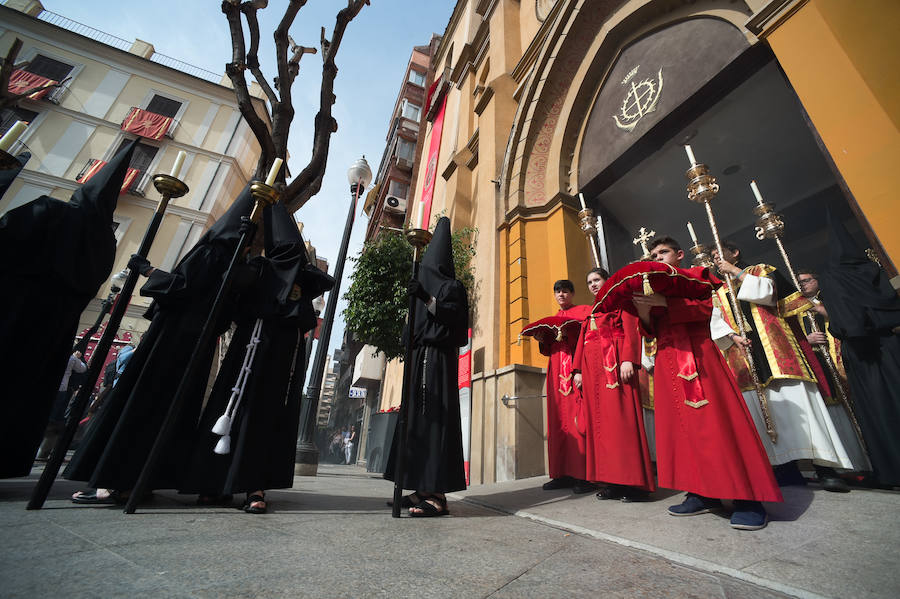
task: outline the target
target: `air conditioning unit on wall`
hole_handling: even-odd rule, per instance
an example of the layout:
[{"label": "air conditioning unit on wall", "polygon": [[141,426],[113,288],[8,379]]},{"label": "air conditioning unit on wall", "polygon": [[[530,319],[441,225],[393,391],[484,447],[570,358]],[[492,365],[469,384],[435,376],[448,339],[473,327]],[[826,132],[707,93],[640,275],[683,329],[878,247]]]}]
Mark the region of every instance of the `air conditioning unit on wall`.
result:
[{"label": "air conditioning unit on wall", "polygon": [[390,212],[404,214],[406,213],[407,205],[407,200],[404,198],[399,198],[395,196],[387,196],[384,206],[384,210]]}]

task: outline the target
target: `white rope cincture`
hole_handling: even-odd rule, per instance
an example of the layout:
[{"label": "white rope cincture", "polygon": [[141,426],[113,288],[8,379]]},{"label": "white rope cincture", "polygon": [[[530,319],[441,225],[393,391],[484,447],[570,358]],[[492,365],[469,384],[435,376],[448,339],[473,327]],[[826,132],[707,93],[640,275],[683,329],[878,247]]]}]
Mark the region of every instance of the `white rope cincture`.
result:
[{"label": "white rope cincture", "polygon": [[247,380],[252,370],[252,366],[260,339],[262,324],[263,320],[260,318],[256,320],[254,328],[248,343],[243,363],[232,391],[230,399],[225,411],[218,419],[212,429],[213,433],[221,436],[214,449],[215,454],[224,455],[230,454],[230,443],[231,439],[230,432],[232,426],[234,414],[239,406],[244,393]]}]

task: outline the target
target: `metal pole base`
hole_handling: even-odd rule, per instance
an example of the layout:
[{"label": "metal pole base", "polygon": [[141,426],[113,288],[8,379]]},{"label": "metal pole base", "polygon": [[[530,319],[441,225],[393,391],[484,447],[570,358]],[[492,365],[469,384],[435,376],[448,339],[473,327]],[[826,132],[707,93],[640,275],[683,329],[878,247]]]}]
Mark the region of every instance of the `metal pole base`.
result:
[{"label": "metal pole base", "polygon": [[297,448],[294,470],[295,476],[317,476],[317,472],[319,459],[319,450],[313,445],[302,444]]}]

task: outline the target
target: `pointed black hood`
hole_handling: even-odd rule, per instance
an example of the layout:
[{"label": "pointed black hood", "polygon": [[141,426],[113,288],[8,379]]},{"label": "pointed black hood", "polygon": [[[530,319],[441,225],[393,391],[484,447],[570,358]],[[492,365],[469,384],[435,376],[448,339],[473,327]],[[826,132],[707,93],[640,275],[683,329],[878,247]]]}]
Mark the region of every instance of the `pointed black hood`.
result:
[{"label": "pointed black hood", "polygon": [[240,229],[243,216],[249,217],[253,209],[255,202],[248,183],[223,215],[219,217],[206,233],[198,240],[197,245],[213,242],[237,242],[241,237]]},{"label": "pointed black hood", "polygon": [[452,253],[452,243],[449,218],[441,216],[436,225],[433,236],[422,259],[418,279],[431,295],[435,296],[441,285],[448,281],[455,280],[455,272]]},{"label": "pointed black hood", "polygon": [[120,151],[92,177],[71,195],[70,204],[81,208],[87,213],[93,213],[99,218],[108,219],[111,223],[121,189],[135,149],[139,139],[135,139]]},{"label": "pointed black hood", "polygon": [[6,191],[24,167],[24,166],[32,155],[28,152],[19,153],[15,158],[16,162],[11,168],[0,171],[0,200]]},{"label": "pointed black hood", "polygon": [[838,218],[828,211],[827,218],[829,225],[829,261],[819,280],[822,299],[828,312],[831,330],[840,338],[859,337],[888,333],[892,329],[900,325],[900,301],[885,272],[875,263],[869,259]]}]

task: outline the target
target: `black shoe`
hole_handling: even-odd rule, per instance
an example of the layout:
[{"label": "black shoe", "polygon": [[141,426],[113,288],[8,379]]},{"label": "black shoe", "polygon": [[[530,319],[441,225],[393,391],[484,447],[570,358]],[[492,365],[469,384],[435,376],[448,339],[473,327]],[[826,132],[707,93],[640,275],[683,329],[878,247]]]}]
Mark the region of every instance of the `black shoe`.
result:
[{"label": "black shoe", "polygon": [[582,480],[576,480],[572,488],[574,494],[583,494],[595,491],[598,487],[593,483]]},{"label": "black shoe", "polygon": [[610,485],[600,489],[600,491],[596,493],[596,498],[599,500],[605,500],[620,499],[623,497],[621,489],[616,485]]},{"label": "black shoe", "polygon": [[732,515],[730,522],[731,527],[740,530],[746,530],[750,531],[759,530],[766,527],[768,519],[766,511],[760,502],[756,501],[740,500],[734,500],[734,506],[735,510]]},{"label": "black shoe", "polygon": [[707,498],[693,493],[687,493],[685,500],[681,504],[668,507],[668,512],[674,516],[693,516],[708,513],[722,507],[721,501],[718,499]]},{"label": "black shoe", "polygon": [[786,463],[773,466],[773,472],[775,476],[777,484],[781,487],[788,486],[805,486],[806,482],[795,460]]},{"label": "black shoe", "polygon": [[851,491],[850,487],[844,480],[839,477],[833,468],[814,465],[817,477],[824,490],[831,492],[846,493]]},{"label": "black shoe", "polygon": [[546,483],[542,485],[542,490],[554,490],[573,487],[575,481],[570,477],[562,477],[560,478],[552,479]]},{"label": "black shoe", "polygon": [[649,493],[648,491],[631,487],[626,487],[623,491],[620,501],[624,503],[639,502],[645,501],[649,498]]}]

